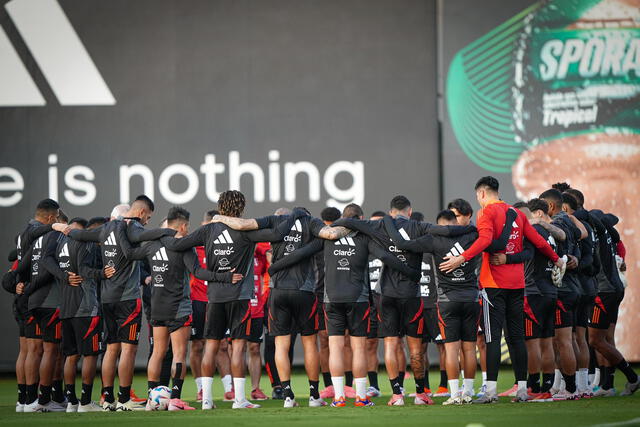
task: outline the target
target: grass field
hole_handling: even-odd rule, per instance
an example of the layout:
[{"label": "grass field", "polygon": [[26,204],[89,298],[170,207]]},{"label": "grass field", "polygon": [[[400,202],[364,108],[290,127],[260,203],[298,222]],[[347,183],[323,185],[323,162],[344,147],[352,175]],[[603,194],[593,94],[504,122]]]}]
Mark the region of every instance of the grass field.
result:
[{"label": "grass field", "polygon": [[[231,404],[218,400],[223,395],[219,379],[215,379],[214,396],[218,409],[204,412],[199,409],[200,405],[195,403],[195,384],[190,376],[185,383],[183,397],[199,410],[177,413],[161,412],[148,413],[144,412],[79,414],[52,413],[46,414],[15,414],[15,383],[12,377],[0,377],[0,424],[5,425],[48,427],[75,425],[92,427],[122,425],[150,426],[169,425],[184,427],[217,425],[227,427],[276,425],[280,427],[293,426],[321,426],[334,425],[354,427],[395,426],[466,426],[470,424],[480,424],[488,427],[499,426],[518,427],[587,426],[636,420],[622,425],[640,425],[640,393],[630,397],[602,398],[568,402],[513,404],[505,397],[499,404],[478,406],[444,407],[440,405],[444,398],[435,399],[437,404],[429,407],[417,407],[412,404],[412,399],[406,399],[406,407],[386,407],[390,389],[386,376],[381,371],[380,382],[385,396],[374,400],[377,406],[370,408],[308,408],[306,401],[308,397],[308,384],[302,372],[297,372],[293,380],[293,387],[301,407],[287,410],[282,408],[282,401],[265,401],[261,409],[240,411],[231,409]],[[508,388],[513,377],[511,372],[504,370],[500,377],[500,390]],[[137,375],[133,387],[142,394],[146,387],[146,378]],[[616,387],[621,391],[624,386],[624,376],[617,372]],[[433,373],[430,377],[432,385],[439,382],[439,373]],[[267,379],[263,377],[262,386],[266,393],[270,389]],[[405,385],[408,391],[413,390],[413,381],[408,378]],[[98,400],[98,390],[94,390],[95,399]]]}]

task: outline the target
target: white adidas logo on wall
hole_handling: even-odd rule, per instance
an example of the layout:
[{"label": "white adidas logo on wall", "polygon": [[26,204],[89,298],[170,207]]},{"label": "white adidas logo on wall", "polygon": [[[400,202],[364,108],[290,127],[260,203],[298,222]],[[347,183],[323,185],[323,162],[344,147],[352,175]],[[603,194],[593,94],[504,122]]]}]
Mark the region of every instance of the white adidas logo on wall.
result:
[{"label": "white adidas logo on wall", "polygon": [[464,250],[458,241],[454,245],[447,254],[447,256],[457,256],[461,255],[464,251]]},{"label": "white adidas logo on wall", "polygon": [[344,237],[337,241],[335,243],[336,246],[340,245],[351,246],[355,247],[356,245],[352,237],[347,237],[349,236],[345,237]]},{"label": "white adidas logo on wall", "polygon": [[228,231],[229,230],[224,230],[216,239],[213,244],[228,244],[233,243],[233,241]]},{"label": "white adidas logo on wall", "polygon": [[297,219],[294,224],[291,228],[291,232],[292,231],[302,232],[302,228],[300,220]]},{"label": "white adidas logo on wall", "polygon": [[106,245],[113,246],[117,245],[117,244],[114,232],[112,231],[107,238],[104,243]]},{"label": "white adidas logo on wall", "polygon": [[60,258],[64,257],[68,257],[69,255],[68,247],[68,243],[65,243],[61,251],[58,256]]},{"label": "white adidas logo on wall", "polygon": [[157,261],[169,261],[168,258],[165,247],[161,247],[155,254],[152,258],[152,260]]}]

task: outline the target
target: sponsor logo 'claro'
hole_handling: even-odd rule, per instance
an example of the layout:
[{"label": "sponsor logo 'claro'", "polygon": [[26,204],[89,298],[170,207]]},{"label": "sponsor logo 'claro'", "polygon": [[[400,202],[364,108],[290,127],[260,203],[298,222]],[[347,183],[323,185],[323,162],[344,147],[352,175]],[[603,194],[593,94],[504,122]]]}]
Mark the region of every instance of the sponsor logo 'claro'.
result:
[{"label": "sponsor logo 'claro'", "polygon": [[161,265],[153,265],[152,268],[153,272],[161,272],[163,273],[169,270],[169,265],[164,263]]},{"label": "sponsor logo 'claro'", "polygon": [[118,253],[116,248],[112,250],[105,250],[104,253],[105,257],[107,257],[112,258],[117,256]]}]

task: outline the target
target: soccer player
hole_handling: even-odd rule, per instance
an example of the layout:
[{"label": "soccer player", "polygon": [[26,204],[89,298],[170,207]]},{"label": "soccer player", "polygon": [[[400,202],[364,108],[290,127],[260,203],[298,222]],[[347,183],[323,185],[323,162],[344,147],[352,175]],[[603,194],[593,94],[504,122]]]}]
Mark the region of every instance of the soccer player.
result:
[{"label": "soccer player", "polygon": [[[183,251],[196,246],[205,246],[207,270],[219,273],[229,272],[233,270],[243,275],[243,279],[237,284],[226,281],[208,283],[208,302],[205,333],[206,341],[205,354],[202,364],[202,376],[203,391],[202,410],[214,409],[211,391],[216,358],[221,342],[229,329],[232,343],[232,356],[231,365],[234,387],[234,409],[251,409],[260,407],[246,399],[245,390],[245,345],[250,332],[251,323],[249,302],[254,293],[253,262],[254,247],[256,242],[281,240],[297,217],[293,215],[282,218],[277,228],[244,232],[235,230],[220,222],[203,225],[187,236],[180,239],[165,236],[161,241],[168,250]],[[218,209],[227,223],[243,228],[248,224],[253,228],[267,228],[270,223],[268,219],[241,220],[245,205],[245,196],[238,191],[231,190],[219,194]]]},{"label": "soccer player", "polygon": [[[102,349],[100,338],[102,327],[99,311],[97,288],[100,281],[111,277],[115,272],[114,267],[96,268],[94,255],[92,251],[94,243],[82,243],[64,236],[59,240],[54,253],[49,252],[42,260],[43,267],[56,278],[61,291],[60,318],[62,322],[62,351],[66,358],[64,368],[65,394],[68,402],[66,412],[101,412],[103,408],[91,401],[94,379],[96,371],[97,358]],[[81,400],[78,399],[75,391],[76,365],[82,356],[82,387]],[[70,230],[82,230],[87,221],[71,220]]]},{"label": "soccer player", "polygon": [[606,360],[606,365],[601,366],[601,389],[594,393],[595,396],[612,396],[616,394],[613,385],[613,372],[617,368],[623,372],[627,379],[627,383],[620,395],[630,395],[636,392],[640,386],[640,380],[638,376],[612,342],[611,336],[615,330],[619,309],[624,293],[624,289],[620,280],[615,258],[615,243],[611,231],[615,231],[610,223],[608,223],[603,212],[598,210],[591,210],[590,214],[598,239],[596,247],[600,258],[602,268],[596,277],[598,293],[589,320],[588,332],[590,345]]},{"label": "soccer player", "polygon": [[[503,328],[506,322],[513,345],[515,357],[519,358],[517,379],[518,385],[518,399],[528,400],[527,385],[527,355],[524,340],[524,264],[505,264],[497,266],[489,264],[489,254],[484,252],[480,276],[480,283],[487,295],[491,306],[483,305],[485,321],[485,338],[487,345],[487,392],[474,402],[481,403],[497,403],[497,380],[500,362],[501,350],[500,342]],[[478,216],[478,238],[474,244],[460,255],[447,257],[439,267],[445,273],[453,272],[465,262],[472,259],[486,249],[502,230],[505,223],[506,211],[511,207],[501,200],[499,194],[499,182],[494,177],[482,177],[475,186],[477,200],[482,209]],[[523,212],[519,212],[509,240],[507,254],[515,254],[522,250],[525,237],[555,263],[561,267],[564,263],[546,242],[529,223]]]},{"label": "soccer player", "polygon": [[[154,203],[147,197],[142,195],[137,197],[123,217],[119,216],[100,227],[90,230],[71,230],[68,236],[77,241],[100,243],[103,265],[113,267],[116,271],[112,277],[102,281],[100,293],[105,330],[107,337],[107,348],[102,363],[102,375],[104,400],[103,409],[120,411],[143,410],[145,406],[132,400],[131,386],[141,323],[141,311],[140,286],[141,276],[139,263],[128,258],[135,246],[142,241],[155,239],[167,233],[164,229],[145,231],[143,226],[149,221],[154,211]],[[118,403],[115,402],[114,383],[117,365],[119,384]],[[128,219],[129,223],[125,222],[124,218]]]},{"label": "soccer player", "polygon": [[[379,319],[377,309],[379,304],[380,294],[379,280],[383,264],[381,260],[370,254],[369,259],[368,269],[370,288],[370,328],[367,337],[367,364],[369,383],[369,387],[367,391],[367,397],[371,398],[381,396],[380,387],[378,381],[378,364],[379,366],[378,353],[379,340],[378,331]],[[380,220],[384,217],[385,213],[381,211],[374,211],[369,219],[371,221],[375,221]]]},{"label": "soccer player", "polygon": [[263,242],[257,244],[254,253],[254,297],[250,300],[251,308],[251,330],[248,340],[249,360],[248,364],[251,380],[251,399],[260,401],[268,399],[267,395],[260,389],[260,381],[262,370],[262,360],[260,350],[260,346],[263,340],[264,333],[265,297],[265,276],[267,272],[268,265],[266,253],[271,249],[269,243]]},{"label": "soccer player", "polygon": [[549,206],[549,215],[552,219],[552,224],[562,228],[566,235],[566,239],[558,244],[560,252],[568,256],[567,271],[562,280],[562,285],[558,289],[554,342],[560,373],[566,384],[566,390],[560,390],[555,387],[552,391],[554,400],[574,400],[579,398],[576,381],[576,353],[574,346],[573,328],[575,323],[574,319],[577,303],[580,296],[581,287],[577,272],[580,259],[580,254],[578,244],[579,240],[586,237],[586,230],[579,221],[562,210],[562,195],[557,189],[550,189],[540,194],[540,199],[545,200]]}]

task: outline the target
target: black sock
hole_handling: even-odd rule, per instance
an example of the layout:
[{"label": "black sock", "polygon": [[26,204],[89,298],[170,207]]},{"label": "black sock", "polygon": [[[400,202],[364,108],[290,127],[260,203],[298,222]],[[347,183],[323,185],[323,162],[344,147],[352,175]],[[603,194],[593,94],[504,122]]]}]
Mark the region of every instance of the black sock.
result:
[{"label": "black sock", "polygon": [[315,381],[309,380],[309,382],[310,396],[314,398],[315,399],[319,399],[319,381]]},{"label": "black sock", "polygon": [[424,389],[425,389],[424,382],[424,378],[414,378],[415,382],[416,392],[416,394],[421,394],[425,392]]},{"label": "black sock", "polygon": [[70,403],[74,405],[78,404],[78,401],[75,390],[75,384],[66,384],[65,387],[65,396]]},{"label": "black sock", "polygon": [[430,389],[429,376],[428,367],[429,366],[425,367],[425,372],[423,380],[424,384],[424,386],[426,389]]},{"label": "black sock", "polygon": [[82,383],[82,389],[80,403],[82,405],[86,405],[90,403],[91,401],[93,384],[86,384]]},{"label": "black sock", "polygon": [[325,388],[333,385],[332,383],[331,374],[330,372],[323,372],[322,375]]},{"label": "black sock", "polygon": [[181,397],[181,393],[184,380],[179,378],[173,378],[173,386],[171,392],[171,399],[180,399]]},{"label": "black sock", "polygon": [[400,371],[397,379],[400,385],[400,387],[404,388],[405,371]]},{"label": "black sock", "polygon": [[440,383],[439,387],[447,388],[448,384],[448,379],[447,375],[446,370],[441,370],[440,373]]},{"label": "black sock", "polygon": [[149,392],[154,389],[160,385],[160,382],[158,381],[148,381],[148,392]]},{"label": "black sock", "polygon": [[107,387],[103,387],[104,401],[110,403],[114,403],[115,401],[114,388],[113,386],[109,386]]},{"label": "black sock", "polygon": [[599,382],[597,385],[601,387],[605,384],[606,372],[606,366],[602,365],[598,365],[598,370],[599,368],[600,374]]},{"label": "black sock", "polygon": [[64,394],[63,381],[61,380],[54,380],[52,383],[52,399],[56,402],[60,403],[64,401]]},{"label": "black sock", "polygon": [[349,387],[353,387],[353,372],[351,371],[345,371],[345,386]]},{"label": "black sock", "polygon": [[380,388],[378,382],[378,373],[374,371],[369,371],[368,374],[369,382],[370,386],[375,388],[379,390]]},{"label": "black sock", "polygon": [[540,376],[539,372],[534,374],[529,374],[527,382],[527,387],[530,388],[532,393],[540,393]]},{"label": "black sock", "polygon": [[615,381],[615,369],[617,368],[613,367],[610,366],[605,368],[606,374],[603,387],[606,391],[614,387]]},{"label": "black sock", "polygon": [[563,373],[562,374],[566,384],[566,390],[570,393],[574,393],[576,390],[576,376],[575,374],[571,375],[567,375]]},{"label": "black sock", "polygon": [[121,403],[125,403],[129,401],[130,399],[130,394],[131,386],[125,386],[127,387],[120,386],[119,389],[118,398],[118,402]]},{"label": "black sock", "polygon": [[26,386],[26,392],[27,396],[26,401],[27,404],[30,404],[34,402],[38,399],[38,385],[37,383],[35,384],[30,384]]},{"label": "black sock", "polygon": [[628,382],[633,383],[637,382],[638,380],[638,376],[636,373],[625,359],[624,359],[616,365],[617,368],[621,370],[626,377]]},{"label": "black sock", "polygon": [[548,393],[551,389],[553,385],[555,377],[555,373],[543,373],[542,376],[542,381],[541,392],[544,393]]},{"label": "black sock", "polygon": [[18,403],[23,404],[25,404],[27,399],[27,388],[26,384],[18,384]]},{"label": "black sock", "polygon": [[51,400],[51,396],[52,386],[50,385],[48,386],[40,385],[40,395],[38,400],[39,404],[43,405],[49,403]]},{"label": "black sock", "polygon": [[284,397],[285,399],[288,397],[292,399],[295,397],[290,384],[290,380],[288,381],[281,381],[281,385],[283,390]]},{"label": "black sock", "polygon": [[397,394],[398,395],[402,394],[400,382],[398,377],[395,378],[391,379],[390,378],[390,382],[393,394]]}]

